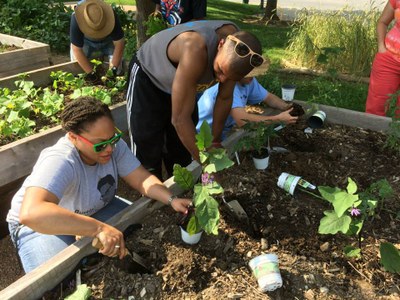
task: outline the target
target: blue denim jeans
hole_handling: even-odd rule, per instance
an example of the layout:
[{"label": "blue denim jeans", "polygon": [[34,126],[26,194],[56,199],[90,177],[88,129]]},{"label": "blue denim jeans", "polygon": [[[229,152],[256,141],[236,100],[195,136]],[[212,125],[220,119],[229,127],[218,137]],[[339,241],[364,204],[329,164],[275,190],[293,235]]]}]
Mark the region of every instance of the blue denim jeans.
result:
[{"label": "blue denim jeans", "polygon": [[[18,252],[24,271],[27,273],[31,271],[54,256],[67,247],[75,242],[75,236],[63,235],[52,235],[42,234],[34,231],[28,227],[17,223],[9,223],[9,230],[11,239]],[[101,221],[106,221],[129,205],[129,204],[115,197],[110,203],[92,216],[94,218]]]}]

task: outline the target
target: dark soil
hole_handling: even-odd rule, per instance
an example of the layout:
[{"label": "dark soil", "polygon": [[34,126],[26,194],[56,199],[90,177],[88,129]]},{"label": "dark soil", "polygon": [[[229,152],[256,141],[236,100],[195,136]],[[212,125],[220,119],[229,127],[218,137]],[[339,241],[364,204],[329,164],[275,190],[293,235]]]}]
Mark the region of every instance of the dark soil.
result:
[{"label": "dark soil", "polygon": [[[220,174],[220,181],[225,190],[225,201],[238,200],[249,217],[249,224],[238,221],[230,212],[226,205],[221,204],[221,222],[218,236],[203,235],[198,245],[190,246],[182,242],[177,224],[180,217],[167,206],[148,216],[142,223],[142,228],[135,231],[126,238],[128,247],[147,259],[152,274],[128,274],[119,267],[117,260],[104,257],[93,269],[83,271],[82,281],[93,289],[93,299],[308,299],[399,299],[400,275],[386,272],[379,263],[379,244],[383,241],[391,242],[399,249],[399,232],[400,220],[396,217],[400,211],[400,198],[399,174],[400,156],[384,147],[386,136],[381,133],[360,129],[328,124],[310,134],[305,134],[303,130],[308,126],[302,120],[299,124],[283,128],[271,146],[288,148],[288,153],[272,152],[268,169],[264,171],[255,170],[249,153],[239,153],[240,165],[236,165]],[[294,198],[277,186],[277,179],[282,172],[298,175],[315,185],[335,186],[344,189],[347,185],[347,177],[351,177],[358,185],[358,191],[362,191],[378,179],[387,178],[396,195],[384,203],[385,210],[379,211],[377,216],[364,225],[361,259],[347,259],[342,250],[345,245],[355,242],[354,238],[341,235],[318,235],[319,220],[323,217],[323,211],[330,208],[328,204],[301,191],[295,191]],[[274,253],[278,255],[283,283],[282,287],[272,292],[262,293],[248,266],[250,259],[263,253]],[[121,195],[133,199],[138,195],[123,187]]]},{"label": "dark soil", "polygon": [[4,44],[0,42],[0,53],[21,49],[21,47],[16,47],[18,46],[12,45]]},{"label": "dark soil", "polygon": [[304,109],[303,108],[300,104],[294,103],[293,104],[293,109],[290,113],[291,116],[299,116],[299,117],[304,115],[305,113]]},{"label": "dark soil", "polygon": [[[248,214],[250,223],[246,224],[235,219],[225,205],[221,205],[221,224],[218,237],[203,235],[199,244],[190,247],[181,241],[179,228],[176,224],[179,218],[168,206],[148,216],[144,221],[142,229],[136,231],[127,238],[127,246],[148,259],[154,274],[127,274],[116,267],[115,259],[103,259],[104,266],[94,273],[84,276],[84,282],[93,288],[94,299],[125,298],[129,296],[158,299],[361,299],[399,299],[400,275],[385,272],[379,262],[379,242],[384,241],[392,242],[399,248],[399,219],[395,216],[400,212],[399,191],[399,171],[400,156],[384,148],[385,136],[381,133],[335,125],[328,125],[307,135],[302,130],[307,127],[303,122],[282,130],[274,141],[274,145],[288,149],[290,153],[273,153],[270,158],[270,165],[266,171],[256,171],[248,153],[240,153],[241,164],[222,172],[220,181],[225,190],[225,201],[238,200]],[[328,204],[298,190],[293,198],[277,186],[277,179],[282,172],[298,175],[316,185],[336,186],[345,189],[348,176],[356,181],[360,192],[379,179],[386,178],[394,188],[395,196],[385,202],[385,208],[372,220],[365,225],[361,259],[347,259],[341,249],[356,240],[342,235],[318,235],[319,220],[323,217],[323,211],[329,208]],[[280,261],[280,270],[284,282],[283,287],[273,292],[265,293],[260,292],[248,266],[249,259],[264,253],[276,253]]]}]

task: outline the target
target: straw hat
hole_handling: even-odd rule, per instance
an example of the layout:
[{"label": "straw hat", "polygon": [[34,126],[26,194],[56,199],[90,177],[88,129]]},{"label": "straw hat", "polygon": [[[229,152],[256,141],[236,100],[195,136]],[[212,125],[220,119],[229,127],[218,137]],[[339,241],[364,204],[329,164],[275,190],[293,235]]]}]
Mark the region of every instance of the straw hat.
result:
[{"label": "straw hat", "polygon": [[270,60],[266,57],[264,57],[264,62],[258,67],[253,68],[253,70],[251,71],[246,75],[243,77],[254,77],[258,76],[263,75],[267,72],[270,64]]},{"label": "straw hat", "polygon": [[95,39],[100,39],[104,38],[109,35],[112,31],[114,27],[115,23],[114,13],[112,7],[104,2],[100,0],[86,0],[81,4],[76,7],[75,12],[77,22],[80,29],[87,37]]}]

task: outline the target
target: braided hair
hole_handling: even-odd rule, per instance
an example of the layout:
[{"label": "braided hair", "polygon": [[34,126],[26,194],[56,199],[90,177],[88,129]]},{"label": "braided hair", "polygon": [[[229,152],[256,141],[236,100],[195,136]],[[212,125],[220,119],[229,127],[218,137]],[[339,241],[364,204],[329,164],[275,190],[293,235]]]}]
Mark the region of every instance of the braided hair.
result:
[{"label": "braided hair", "polygon": [[60,116],[62,128],[66,131],[76,133],[74,134],[79,134],[86,129],[87,125],[91,124],[98,120],[99,118],[103,117],[107,117],[113,120],[111,112],[108,106],[100,101],[93,97],[87,96],[82,96],[73,101],[69,102],[65,107]]}]

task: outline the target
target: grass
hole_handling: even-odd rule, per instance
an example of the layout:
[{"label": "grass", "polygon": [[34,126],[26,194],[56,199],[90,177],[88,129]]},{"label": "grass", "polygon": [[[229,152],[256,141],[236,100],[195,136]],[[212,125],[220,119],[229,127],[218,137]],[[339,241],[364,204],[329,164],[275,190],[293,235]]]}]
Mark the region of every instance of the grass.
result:
[{"label": "grass", "polygon": [[[265,25],[255,21],[261,18],[261,12],[258,5],[245,5],[238,3],[221,0],[207,0],[207,19],[222,20],[233,20],[243,30],[250,31],[258,37],[263,46],[263,54],[269,57],[272,61],[272,65],[269,72],[264,76],[260,76],[258,79],[268,90],[281,97],[281,85],[285,83],[294,83],[296,87],[295,99],[314,102],[359,111],[365,111],[365,103],[368,89],[368,85],[364,83],[349,82],[340,80],[334,77],[331,78],[278,72],[282,61],[293,55],[289,48],[290,36],[293,30],[292,26]],[[105,0],[110,3],[135,5],[135,1],[129,0]]]},{"label": "grass", "polygon": [[[113,4],[113,3],[117,5],[136,5],[136,1],[134,0],[105,0],[106,3]],[[145,0],[148,1],[152,1],[150,0]]]}]

